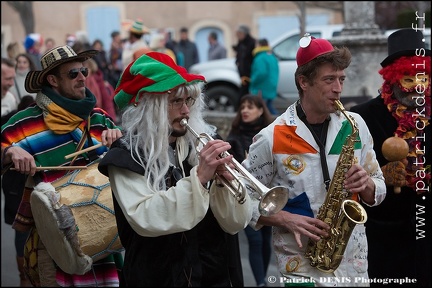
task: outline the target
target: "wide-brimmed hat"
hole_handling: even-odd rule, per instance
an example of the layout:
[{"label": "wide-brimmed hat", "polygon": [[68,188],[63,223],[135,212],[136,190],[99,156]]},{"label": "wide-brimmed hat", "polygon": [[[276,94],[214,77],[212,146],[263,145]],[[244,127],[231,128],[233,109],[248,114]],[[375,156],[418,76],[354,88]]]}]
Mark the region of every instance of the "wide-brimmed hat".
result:
[{"label": "wide-brimmed hat", "polygon": [[70,46],[66,45],[63,46],[55,47],[45,53],[41,58],[41,63],[42,71],[29,71],[26,77],[25,82],[25,89],[30,93],[35,93],[41,90],[46,75],[55,68],[60,65],[68,62],[75,61],[83,62],[88,59],[99,53],[99,50],[89,50],[81,52],[77,54]]},{"label": "wide-brimmed hat", "polygon": [[205,82],[204,76],[195,74],[191,74],[183,67],[176,64],[170,56],[164,53],[156,52],[148,52],[129,64],[122,74],[118,82],[115,92],[114,101],[121,110],[130,104],[135,104],[139,102],[142,92],[159,93],[166,93],[170,90],[184,84],[189,84],[195,82]]},{"label": "wide-brimmed hat", "polygon": [[309,62],[319,56],[330,52],[334,50],[333,46],[328,40],[324,39],[318,39],[314,37],[307,33],[304,37],[301,38],[299,42],[300,46],[297,52],[296,56],[297,66],[301,66]]},{"label": "wide-brimmed hat", "polygon": [[150,33],[150,29],[146,27],[141,19],[136,19],[138,20],[135,20],[129,29],[130,32],[137,34],[148,34]]},{"label": "wide-brimmed hat", "polygon": [[404,29],[398,30],[394,32],[388,36],[388,56],[381,62],[381,66],[384,67],[391,64],[395,60],[403,56],[415,56],[417,52],[421,49],[425,49],[425,54],[421,54],[427,57],[431,55],[431,49],[426,49],[424,39],[423,33],[419,30],[415,30],[410,28]]}]

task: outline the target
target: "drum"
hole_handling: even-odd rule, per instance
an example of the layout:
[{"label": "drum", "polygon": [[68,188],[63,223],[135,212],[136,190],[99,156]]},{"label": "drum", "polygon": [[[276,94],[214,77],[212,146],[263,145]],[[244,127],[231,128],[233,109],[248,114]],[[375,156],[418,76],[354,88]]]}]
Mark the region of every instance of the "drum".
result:
[{"label": "drum", "polygon": [[109,180],[106,176],[100,173],[97,167],[100,159],[88,164],[86,169],[72,170],[62,177],[50,183],[44,182],[38,184],[30,195],[30,202],[35,223],[39,236],[50,255],[59,267],[66,273],[82,275],[90,270],[92,263],[105,257],[112,253],[123,252],[117,229]]}]

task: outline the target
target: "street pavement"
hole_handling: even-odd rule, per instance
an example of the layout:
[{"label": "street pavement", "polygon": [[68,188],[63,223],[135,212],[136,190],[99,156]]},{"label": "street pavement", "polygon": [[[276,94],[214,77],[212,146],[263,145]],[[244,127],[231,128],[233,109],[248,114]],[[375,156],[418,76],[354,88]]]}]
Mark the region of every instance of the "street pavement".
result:
[{"label": "street pavement", "polygon": [[[19,280],[15,254],[14,237],[14,231],[11,226],[4,223],[4,195],[2,190],[1,192],[1,269],[1,287],[19,287]],[[248,242],[243,230],[239,234],[240,245],[245,287],[255,287],[256,285],[250,266],[248,258]],[[281,287],[279,275],[280,275],[277,270],[275,257],[273,253],[271,262],[268,270],[267,277],[273,276],[277,279],[275,283],[268,283],[267,285],[271,287]]]}]

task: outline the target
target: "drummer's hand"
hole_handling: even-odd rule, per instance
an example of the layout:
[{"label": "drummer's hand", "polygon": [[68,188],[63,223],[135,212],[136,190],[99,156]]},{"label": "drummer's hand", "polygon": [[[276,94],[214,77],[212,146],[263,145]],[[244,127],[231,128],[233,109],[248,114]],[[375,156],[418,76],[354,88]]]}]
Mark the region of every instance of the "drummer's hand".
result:
[{"label": "drummer's hand", "polygon": [[5,156],[4,154],[5,163],[9,163],[13,161],[15,170],[20,172],[23,174],[28,174],[33,177],[36,171],[36,164],[33,156],[25,150],[18,146],[12,146],[7,150]]},{"label": "drummer's hand", "polygon": [[103,131],[101,137],[102,145],[109,147],[110,147],[113,142],[119,138],[122,137],[122,133],[121,130],[117,129],[108,129]]}]

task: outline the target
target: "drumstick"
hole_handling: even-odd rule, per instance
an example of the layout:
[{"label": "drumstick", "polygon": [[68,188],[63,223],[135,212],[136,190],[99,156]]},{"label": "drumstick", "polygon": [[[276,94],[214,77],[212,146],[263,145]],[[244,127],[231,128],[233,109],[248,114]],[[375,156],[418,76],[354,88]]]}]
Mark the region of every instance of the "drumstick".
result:
[{"label": "drumstick", "polygon": [[[87,166],[48,166],[42,167],[44,166],[38,166],[40,167],[36,167],[36,171],[47,170],[70,170],[83,169],[87,169]],[[16,168],[12,167],[11,170],[17,170]]]},{"label": "drumstick", "polygon": [[89,147],[78,151],[65,156],[65,159],[68,159],[80,154],[96,149],[104,145],[101,144],[103,143],[99,143],[99,144],[92,146]]}]

